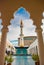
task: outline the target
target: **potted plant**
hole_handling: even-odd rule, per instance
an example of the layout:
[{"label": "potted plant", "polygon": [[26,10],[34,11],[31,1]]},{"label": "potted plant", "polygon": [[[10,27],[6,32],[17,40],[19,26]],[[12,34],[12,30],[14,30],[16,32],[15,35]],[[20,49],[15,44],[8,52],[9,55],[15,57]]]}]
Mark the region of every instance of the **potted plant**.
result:
[{"label": "potted plant", "polygon": [[39,56],[37,54],[33,54],[32,57],[32,58],[35,62],[35,65],[40,65],[39,62]]},{"label": "potted plant", "polygon": [[7,65],[11,65],[11,64],[13,61],[13,59],[11,55],[8,57],[7,64]]},{"label": "potted plant", "polygon": [[8,56],[6,54],[5,56],[5,60],[4,65],[6,65],[6,64],[8,60]]}]

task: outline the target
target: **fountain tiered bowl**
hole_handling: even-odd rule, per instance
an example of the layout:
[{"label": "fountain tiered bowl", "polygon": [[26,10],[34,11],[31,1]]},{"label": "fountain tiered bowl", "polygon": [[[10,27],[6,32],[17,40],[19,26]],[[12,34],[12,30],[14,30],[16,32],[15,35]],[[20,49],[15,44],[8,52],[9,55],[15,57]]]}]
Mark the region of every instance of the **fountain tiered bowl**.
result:
[{"label": "fountain tiered bowl", "polygon": [[27,46],[23,46],[25,47],[21,46],[15,46],[16,49],[28,49],[30,47]]}]

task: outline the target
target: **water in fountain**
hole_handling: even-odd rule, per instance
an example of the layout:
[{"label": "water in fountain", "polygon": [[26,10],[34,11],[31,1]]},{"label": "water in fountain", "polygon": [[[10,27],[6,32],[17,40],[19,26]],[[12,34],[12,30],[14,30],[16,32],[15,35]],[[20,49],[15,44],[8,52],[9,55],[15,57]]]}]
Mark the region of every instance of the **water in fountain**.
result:
[{"label": "water in fountain", "polygon": [[33,61],[31,56],[24,55],[29,53],[27,51],[29,50],[25,49],[21,48],[23,49],[16,49],[16,54],[19,54],[16,56],[14,56],[14,63],[13,61],[12,65],[35,65],[34,61]]}]

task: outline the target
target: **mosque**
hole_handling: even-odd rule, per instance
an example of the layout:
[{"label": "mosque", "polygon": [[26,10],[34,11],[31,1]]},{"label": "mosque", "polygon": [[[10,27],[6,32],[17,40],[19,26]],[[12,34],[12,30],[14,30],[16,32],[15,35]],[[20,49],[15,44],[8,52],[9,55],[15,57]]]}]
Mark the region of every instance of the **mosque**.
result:
[{"label": "mosque", "polygon": [[[44,19],[44,15],[43,17],[42,14],[44,11],[44,0],[3,0],[5,1],[0,0],[0,11],[2,14],[3,15],[0,14],[0,19],[2,19],[2,26],[3,26],[1,30],[2,34],[1,38],[0,51],[0,65],[4,65],[5,51],[6,46],[5,48],[6,42],[7,34],[9,31],[8,25],[9,26],[10,24],[11,26],[10,21],[13,17],[13,13],[17,11],[16,10],[20,7],[24,7],[29,13],[30,11],[30,16],[31,14],[30,19],[34,20],[33,21],[33,25],[37,26],[36,27],[35,31],[36,31],[37,34],[38,46],[39,53],[40,65],[44,65],[44,45],[42,33],[42,28],[41,27],[42,23],[42,19]],[[23,44],[19,46],[25,46]],[[31,50],[31,45],[30,48]],[[35,41],[36,43],[36,40]],[[33,46],[33,45],[32,44],[32,46]]]}]

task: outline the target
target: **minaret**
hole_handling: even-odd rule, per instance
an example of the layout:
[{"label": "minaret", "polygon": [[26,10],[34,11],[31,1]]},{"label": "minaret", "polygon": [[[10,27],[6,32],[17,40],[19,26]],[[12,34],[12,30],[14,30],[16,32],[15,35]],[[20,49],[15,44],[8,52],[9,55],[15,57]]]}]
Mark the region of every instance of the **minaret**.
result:
[{"label": "minaret", "polygon": [[24,38],[23,31],[23,23],[21,19],[20,26],[20,47],[24,47],[24,41],[23,36]]}]

